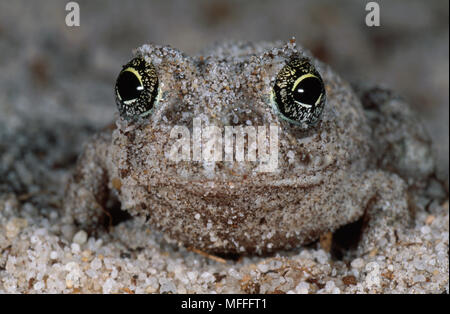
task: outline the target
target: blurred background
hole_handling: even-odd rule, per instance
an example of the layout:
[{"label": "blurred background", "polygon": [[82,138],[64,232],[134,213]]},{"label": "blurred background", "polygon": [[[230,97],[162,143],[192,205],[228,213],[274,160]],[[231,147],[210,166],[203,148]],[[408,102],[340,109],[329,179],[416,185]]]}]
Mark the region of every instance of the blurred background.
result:
[{"label": "blurred background", "polygon": [[445,0],[422,1],[378,0],[381,10],[381,27],[370,27],[365,26],[365,6],[368,0],[340,1],[311,0],[307,1],[209,1],[205,0],[185,1],[78,1],[81,17],[79,27],[68,27],[65,23],[67,1],[14,1],[0,0],[0,191],[30,192],[51,186],[51,182],[62,183],[87,137],[111,122],[116,111],[113,92],[114,82],[122,64],[128,61],[133,49],[145,43],[170,45],[191,54],[209,45],[226,39],[257,40],[287,40],[295,36],[298,42],[323,61],[329,64],[347,80],[378,83],[394,90],[404,97],[421,114],[434,141],[441,175],[448,181],[449,158],[449,2]]}]

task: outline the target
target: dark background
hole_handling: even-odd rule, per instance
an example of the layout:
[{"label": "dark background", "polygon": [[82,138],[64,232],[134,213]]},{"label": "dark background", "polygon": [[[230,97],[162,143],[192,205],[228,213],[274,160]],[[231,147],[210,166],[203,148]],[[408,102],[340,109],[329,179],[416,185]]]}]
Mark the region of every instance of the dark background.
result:
[{"label": "dark background", "polygon": [[[65,26],[65,1],[12,1],[0,0],[0,153],[7,150],[9,155],[2,157],[3,173],[7,172],[5,164],[15,168],[14,159],[31,150],[37,162],[42,161],[57,170],[72,166],[85,138],[111,121],[116,110],[113,94],[113,87],[119,68],[131,57],[131,50],[145,43],[167,44],[191,54],[209,45],[226,39],[257,40],[287,40],[295,36],[297,41],[327,63],[348,80],[379,83],[396,91],[407,99],[422,116],[435,143],[441,174],[448,179],[449,125],[449,4],[448,0],[420,1],[377,1],[381,8],[381,28],[365,26],[365,1],[181,1],[77,1],[81,9],[81,27],[69,27]],[[23,182],[24,175],[15,169]],[[36,175],[35,170],[29,170],[31,177]]]}]

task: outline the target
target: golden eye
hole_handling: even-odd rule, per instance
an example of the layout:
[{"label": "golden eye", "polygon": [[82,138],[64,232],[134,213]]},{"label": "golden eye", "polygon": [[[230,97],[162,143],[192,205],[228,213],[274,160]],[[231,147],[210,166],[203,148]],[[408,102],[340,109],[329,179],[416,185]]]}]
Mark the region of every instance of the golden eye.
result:
[{"label": "golden eye", "polygon": [[158,97],[158,79],[155,68],[151,63],[147,63],[143,58],[139,57],[133,59],[124,66],[117,79],[115,87],[116,101],[120,115],[125,118],[129,119],[130,118],[143,117],[151,113]]},{"label": "golden eye", "polygon": [[294,124],[301,125],[306,124],[307,126],[314,125],[319,119],[322,113],[326,99],[324,84],[320,75],[307,58],[294,58],[289,61],[281,70],[277,75],[273,89],[273,104],[280,117]]}]

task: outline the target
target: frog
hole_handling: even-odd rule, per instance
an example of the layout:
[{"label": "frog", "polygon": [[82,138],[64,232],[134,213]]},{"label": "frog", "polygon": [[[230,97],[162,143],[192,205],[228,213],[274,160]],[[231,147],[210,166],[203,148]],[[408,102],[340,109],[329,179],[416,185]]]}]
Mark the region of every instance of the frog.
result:
[{"label": "frog", "polygon": [[[183,246],[214,254],[268,254],[283,250],[289,250],[314,242],[322,236],[370,215],[368,226],[377,222],[409,224],[413,215],[411,200],[428,186],[435,170],[430,138],[420,120],[407,102],[388,89],[370,84],[351,85],[328,65],[314,57],[312,53],[292,39],[288,41],[266,42],[233,41],[218,43],[191,56],[169,46],[146,44],[134,50],[132,58],[120,69],[114,90],[117,108],[115,122],[91,138],[85,145],[65,190],[64,211],[67,221],[93,234],[111,218],[111,201],[119,202],[120,209]],[[222,158],[215,160],[170,158],[170,153],[181,134],[173,135],[173,129],[179,126],[191,134],[184,143],[188,145],[199,139],[194,129],[196,120],[223,131],[228,126],[237,127],[235,137],[245,127],[263,128],[262,142],[275,142],[277,151],[275,166],[262,171],[258,161],[248,159],[238,160]],[[371,235],[372,242],[384,236],[374,230]],[[276,141],[270,138],[269,126],[276,131]],[[251,143],[249,133],[243,135],[245,144]],[[195,154],[192,148],[187,156]]]}]

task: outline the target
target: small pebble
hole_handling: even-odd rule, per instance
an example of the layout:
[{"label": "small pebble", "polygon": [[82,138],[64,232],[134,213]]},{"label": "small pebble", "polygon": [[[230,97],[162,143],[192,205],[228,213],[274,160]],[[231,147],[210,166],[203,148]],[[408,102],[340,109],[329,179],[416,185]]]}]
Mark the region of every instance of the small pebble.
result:
[{"label": "small pebble", "polygon": [[84,230],[80,230],[75,234],[73,238],[73,242],[78,244],[80,245],[84,244],[87,240],[87,234]]}]

